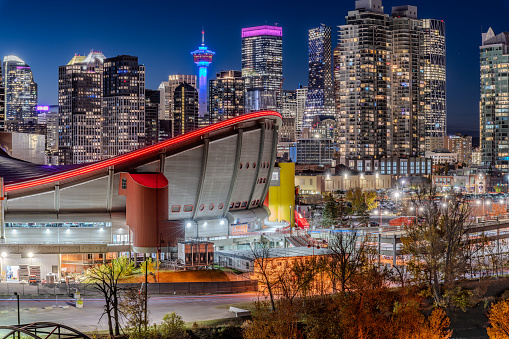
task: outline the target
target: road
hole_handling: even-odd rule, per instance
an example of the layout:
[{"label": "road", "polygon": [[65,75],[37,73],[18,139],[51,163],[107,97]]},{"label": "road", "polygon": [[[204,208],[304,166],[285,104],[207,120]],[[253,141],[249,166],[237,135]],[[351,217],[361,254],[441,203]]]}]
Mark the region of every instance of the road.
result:
[{"label": "road", "polygon": [[[100,321],[104,301],[100,299],[84,299],[84,309],[77,309],[71,305],[71,300],[67,298],[58,300],[52,299],[20,299],[21,323],[41,321],[50,321],[65,324],[81,331],[88,332],[107,329],[107,322],[105,318]],[[236,315],[226,310],[214,308],[221,305],[251,301],[257,299],[258,295],[251,293],[240,294],[175,296],[154,296],[149,298],[148,304],[150,324],[160,323],[164,314],[174,312],[182,316],[184,321],[189,322],[234,317]],[[8,312],[0,314],[0,325],[17,324],[16,299],[0,299],[0,312]],[[61,307],[50,309],[43,308],[56,305]],[[60,308],[63,306],[69,306],[68,308]]]}]

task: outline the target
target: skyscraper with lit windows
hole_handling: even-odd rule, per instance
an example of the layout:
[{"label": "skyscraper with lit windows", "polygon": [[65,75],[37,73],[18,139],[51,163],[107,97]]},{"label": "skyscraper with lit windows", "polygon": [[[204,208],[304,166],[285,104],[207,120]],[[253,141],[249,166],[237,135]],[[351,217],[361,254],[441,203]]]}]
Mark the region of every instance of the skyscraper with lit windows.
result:
[{"label": "skyscraper with lit windows", "polygon": [[216,79],[211,79],[209,82],[209,109],[210,123],[215,123],[219,121],[228,119],[245,113],[245,83],[241,71],[229,70],[231,71],[222,71],[216,75]]},{"label": "skyscraper with lit windows", "polygon": [[101,148],[101,128],[103,85],[103,63],[106,58],[103,53],[91,51],[87,56],[75,55],[67,64],[59,67],[58,106],[58,148],[59,164],[77,164],[98,161],[102,159]]},{"label": "skyscraper with lit windows", "polygon": [[276,110],[278,106],[278,96],[281,93],[283,77],[282,32],[282,28],[277,26],[266,26],[243,28],[241,33],[242,39],[242,75],[245,80],[246,96],[246,112],[269,109],[270,110]]},{"label": "skyscraper with lit windows", "polygon": [[355,10],[348,12],[345,25],[339,26],[339,56],[340,70],[338,76],[335,80],[340,84],[336,87],[339,91],[340,109],[338,113],[338,142],[341,156],[350,157],[380,157],[387,156],[388,141],[389,95],[390,80],[389,55],[390,37],[389,26],[390,16],[384,13],[381,0],[357,0],[355,4]]},{"label": "skyscraper with lit windows", "polygon": [[491,27],[487,32],[482,34],[482,43],[480,47],[480,131],[481,165],[493,167],[505,173],[509,173],[509,32],[503,32],[496,35]]},{"label": "skyscraper with lit windows", "polygon": [[4,56],[3,67],[3,81],[5,88],[5,117],[7,130],[12,131],[17,131],[17,125],[36,119],[37,93],[37,85],[34,80],[31,67],[18,57],[13,55]]},{"label": "skyscraper with lit windows", "polygon": [[199,96],[195,87],[183,81],[175,90],[173,95],[174,101],[174,128],[173,135],[178,136],[196,130],[199,126]]},{"label": "skyscraper with lit windows", "polygon": [[412,157],[423,155],[425,151],[425,126],[424,95],[425,84],[424,73],[424,67],[426,59],[424,55],[424,38],[423,21],[417,18],[417,7],[405,5],[391,8],[390,35],[391,48],[389,52],[390,96],[390,104],[388,112],[388,140],[389,146],[387,152],[390,157]]},{"label": "skyscraper with lit windows", "polygon": [[337,108],[339,153],[341,157],[379,158],[384,157],[411,157],[423,155],[426,149],[426,137],[433,135],[445,135],[446,110],[445,99],[445,31],[444,24],[441,20],[429,19],[419,19],[417,15],[417,7],[408,5],[393,7],[390,16],[385,14],[381,0],[356,0],[355,11],[348,12],[345,25],[339,27],[339,44],[334,50],[334,88]]},{"label": "skyscraper with lit windows", "polygon": [[[424,73],[423,71],[425,85],[424,90],[424,104],[426,136],[426,148],[429,144],[428,139],[434,137],[447,137],[447,121],[446,117],[447,113],[446,98],[446,54],[445,31],[445,24],[443,20],[431,19],[423,19],[423,25],[424,35],[423,39],[424,49]],[[425,149],[431,151],[431,149]]]},{"label": "skyscraper with lit windows", "polygon": [[103,98],[102,133],[102,155],[103,159],[112,157],[132,151],[145,146],[146,145],[145,134],[145,66],[138,63],[138,57],[126,55],[122,55],[112,58],[104,59]]},{"label": "skyscraper with lit windows", "polygon": [[333,83],[332,68],[331,27],[321,25],[320,27],[314,28],[309,30],[308,47],[309,67],[308,90],[306,104],[306,111],[304,119],[304,125],[309,128],[315,115],[334,115]]}]

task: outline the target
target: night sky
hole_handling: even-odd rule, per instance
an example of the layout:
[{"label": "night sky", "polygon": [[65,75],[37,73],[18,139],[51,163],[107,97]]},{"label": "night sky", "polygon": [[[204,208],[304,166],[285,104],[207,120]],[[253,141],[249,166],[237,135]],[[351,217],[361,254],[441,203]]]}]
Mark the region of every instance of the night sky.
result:
[{"label": "night sky", "polygon": [[[39,104],[56,104],[58,95],[58,66],[66,64],[75,53],[86,54],[92,49],[101,51],[108,57],[125,54],[138,56],[140,63],[146,64],[146,87],[154,89],[171,74],[181,73],[197,74],[197,69],[190,54],[201,42],[201,29],[204,25],[206,45],[217,53],[209,70],[209,80],[220,70],[241,69],[241,43],[240,32],[242,27],[276,23],[283,27],[284,63],[284,89],[295,89],[300,84],[307,85],[307,30],[321,23],[335,27],[344,23],[347,10],[354,10],[354,0],[326,1],[149,1],[59,1],[27,0],[23,2],[0,0],[0,18],[3,28],[0,37],[0,56],[15,54],[27,62],[32,68],[36,81],[39,85]],[[509,30],[509,0],[471,1],[433,0],[406,2],[384,0],[383,4],[387,14],[392,6],[409,4],[418,6],[418,17],[443,19],[446,23],[447,61],[448,126],[449,132],[464,132],[477,133],[479,126],[478,106],[479,96],[479,45],[481,41],[481,32],[492,26],[496,34]],[[338,40],[334,28],[333,39]]]}]

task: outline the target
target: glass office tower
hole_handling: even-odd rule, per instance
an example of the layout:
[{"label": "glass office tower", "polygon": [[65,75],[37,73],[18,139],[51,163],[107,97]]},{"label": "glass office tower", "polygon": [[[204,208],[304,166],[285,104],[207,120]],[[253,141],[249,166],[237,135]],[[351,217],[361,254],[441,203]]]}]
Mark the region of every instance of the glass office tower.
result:
[{"label": "glass office tower", "polygon": [[34,81],[32,71],[29,65],[17,56],[11,55],[4,57],[3,68],[3,81],[5,88],[5,115],[8,131],[17,131],[19,124],[27,123],[35,119],[36,115],[37,97],[37,85]]},{"label": "glass office tower", "polygon": [[505,32],[495,35],[491,27],[487,33],[482,33],[482,44],[480,47],[480,129],[481,165],[493,167],[498,169],[505,173],[509,173],[509,32]]},{"label": "glass office tower", "polygon": [[306,104],[306,111],[303,122],[305,127],[310,127],[314,116],[319,115],[334,115],[335,111],[333,95],[332,66],[331,27],[321,25],[320,27],[309,30],[308,47],[309,67],[308,90]]},{"label": "glass office tower", "polygon": [[242,28],[242,75],[245,80],[246,96],[246,112],[262,110],[276,110],[278,106],[278,97],[281,91],[283,78],[282,57],[282,28],[275,26],[257,26],[257,27]]}]

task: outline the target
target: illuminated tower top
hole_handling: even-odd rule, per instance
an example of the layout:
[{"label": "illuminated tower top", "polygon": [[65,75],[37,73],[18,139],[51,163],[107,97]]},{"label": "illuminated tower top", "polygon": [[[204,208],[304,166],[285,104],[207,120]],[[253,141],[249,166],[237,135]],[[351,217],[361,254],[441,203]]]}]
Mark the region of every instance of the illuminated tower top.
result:
[{"label": "illuminated tower top", "polygon": [[207,90],[208,86],[207,79],[207,69],[212,61],[213,56],[215,52],[208,50],[204,43],[204,32],[202,28],[202,43],[198,50],[191,52],[194,58],[194,62],[199,68],[199,118],[204,118],[207,113]]},{"label": "illuminated tower top", "polygon": [[204,32],[202,29],[202,42],[201,46],[199,46],[198,50],[196,50],[190,53],[193,55],[195,64],[199,67],[204,67],[202,66],[208,67],[212,61],[213,56],[215,52],[208,50],[204,43]]}]

